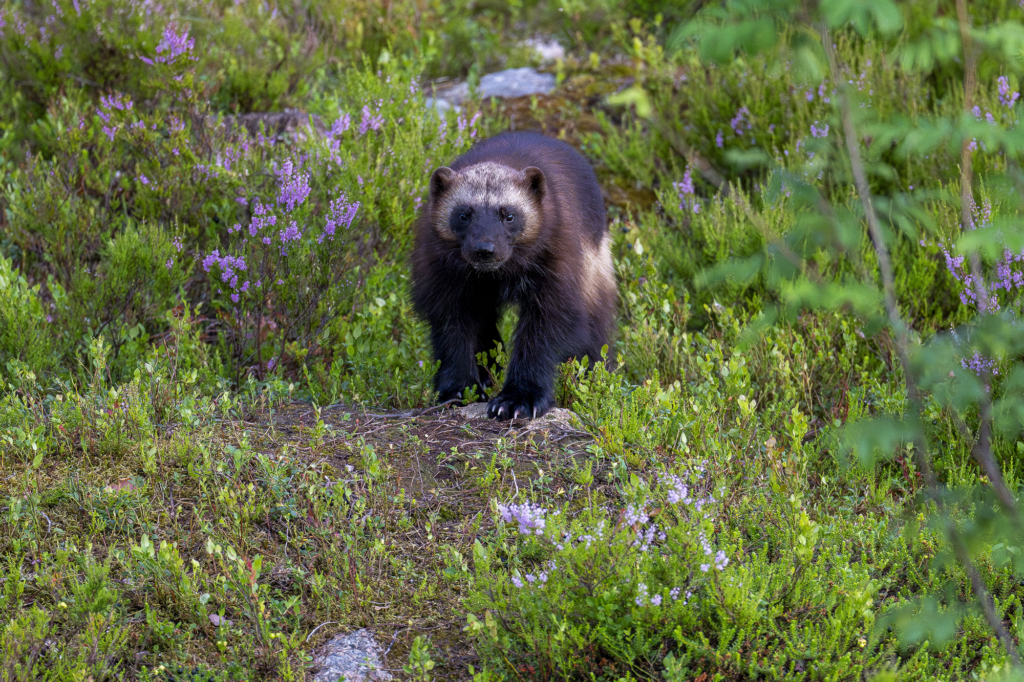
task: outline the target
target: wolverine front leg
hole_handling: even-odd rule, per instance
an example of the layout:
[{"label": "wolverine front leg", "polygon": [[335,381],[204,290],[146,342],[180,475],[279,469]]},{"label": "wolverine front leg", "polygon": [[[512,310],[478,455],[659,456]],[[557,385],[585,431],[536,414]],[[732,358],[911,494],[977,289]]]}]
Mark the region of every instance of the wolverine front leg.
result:
[{"label": "wolverine front leg", "polygon": [[527,419],[541,416],[554,406],[554,374],[559,360],[558,354],[562,341],[573,321],[570,316],[549,312],[545,315],[541,313],[541,305],[531,305],[522,307],[507,371],[505,384],[501,392],[489,402],[488,416],[499,419]]},{"label": "wolverine front leg", "polygon": [[462,398],[466,388],[470,386],[479,386],[479,371],[474,352],[476,344],[474,330],[468,325],[449,320],[432,322],[432,341],[436,359],[441,362],[434,380],[440,403]]},{"label": "wolverine front leg", "polygon": [[[435,378],[435,386],[441,403],[463,398],[468,387],[475,387],[481,399],[486,399],[484,391],[491,383],[487,368],[478,364],[477,354],[490,349],[498,338],[496,306],[487,301],[474,301],[470,304],[464,301],[450,309],[449,314],[433,317],[430,321],[432,342],[436,359],[441,363]],[[477,314],[466,314],[473,310]]]}]

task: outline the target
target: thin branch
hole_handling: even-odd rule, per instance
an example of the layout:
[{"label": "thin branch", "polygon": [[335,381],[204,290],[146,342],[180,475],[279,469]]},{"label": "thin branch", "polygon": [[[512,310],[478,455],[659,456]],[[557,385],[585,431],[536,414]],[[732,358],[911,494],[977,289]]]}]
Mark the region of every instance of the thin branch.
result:
[{"label": "thin branch", "polygon": [[[856,188],[861,200],[878,260],[883,282],[885,304],[890,326],[894,330],[897,354],[903,369],[910,411],[918,421],[921,411],[921,398],[909,360],[909,338],[908,329],[899,312],[896,301],[892,264],[872,202],[866,172],[860,153],[847,87],[841,76],[836,55],[827,28],[822,23],[821,30],[822,42],[828,56],[833,80],[839,87],[839,104],[847,150]],[[982,578],[971,560],[966,544],[951,517],[946,513],[946,533],[960,563],[968,574],[972,587],[991,629],[995,632],[1015,667],[1020,667],[1022,663],[1017,648],[995,610],[993,601]],[[916,429],[914,437],[915,460],[925,479],[927,494],[941,513],[945,507],[938,481],[930,462],[927,446],[922,429]],[[958,10],[966,0],[957,0]],[[969,217],[969,207],[964,214]]]},{"label": "thin branch", "polygon": [[[972,448],[972,454],[990,482],[997,497],[1012,521],[1020,531],[1024,531],[1024,521],[1019,512],[1016,499],[1006,484],[991,449],[992,407],[990,396],[986,391],[980,401],[980,414],[981,422],[977,444]],[[960,31],[964,52],[964,109],[969,115],[973,110],[977,79],[977,53],[974,47],[966,0],[957,0],[956,5]],[[972,187],[973,172],[971,142],[965,139],[961,148],[961,220],[963,232],[973,229],[971,211],[974,206]],[[988,312],[988,304],[980,260],[977,252],[972,252],[968,259],[979,312]],[[991,384],[991,370],[985,370],[985,384]]]}]

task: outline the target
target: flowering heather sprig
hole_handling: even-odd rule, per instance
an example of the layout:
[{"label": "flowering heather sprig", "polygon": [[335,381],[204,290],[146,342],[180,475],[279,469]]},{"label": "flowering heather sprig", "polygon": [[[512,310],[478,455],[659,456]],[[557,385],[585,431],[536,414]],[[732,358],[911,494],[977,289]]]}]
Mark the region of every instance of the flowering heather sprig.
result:
[{"label": "flowering heather sprig", "polygon": [[736,137],[741,137],[745,131],[744,128],[748,131],[752,129],[752,124],[748,119],[750,112],[745,106],[739,109],[733,119],[731,120],[730,125]]},{"label": "flowering heather sprig", "polygon": [[696,199],[692,175],[692,167],[688,167],[681,182],[673,183],[680,201],[679,207],[681,211],[686,211],[688,206],[692,206],[692,211],[696,214],[700,212],[700,204]]},{"label": "flowering heather sprig", "polygon": [[277,222],[277,216],[269,213],[268,207],[256,199],[253,212],[254,214],[248,230],[251,237],[256,237],[264,228],[275,226]]},{"label": "flowering heather sprig", "polygon": [[279,187],[278,202],[288,212],[292,211],[303,203],[310,193],[309,174],[301,172],[294,165],[289,158],[283,164],[278,174],[278,183]]},{"label": "flowering heather sprig", "polygon": [[811,133],[813,137],[818,138],[822,138],[827,136],[829,131],[829,126],[826,122],[823,127],[818,127],[818,120],[815,123],[811,125]]},{"label": "flowering heather sprig", "polygon": [[150,65],[157,63],[169,63],[184,55],[190,59],[198,59],[192,53],[194,46],[194,40],[189,37],[187,28],[179,36],[173,23],[169,23],[165,28],[161,41],[156,48],[156,54],[152,59],[145,57],[139,57],[142,61]]},{"label": "flowering heather sprig", "polygon": [[360,206],[360,202],[348,203],[346,197],[343,193],[341,196],[330,203],[324,231],[317,237],[317,244],[321,243],[325,237],[330,241],[332,241],[337,230],[347,230],[351,225]]},{"label": "flowering heather sprig", "polygon": [[507,505],[501,504],[497,505],[498,510],[505,522],[509,523],[514,520],[518,522],[520,533],[526,535],[543,535],[546,523],[544,518],[547,512],[541,507],[528,502],[520,505],[512,503]]},{"label": "flowering heather sprig", "polygon": [[975,350],[971,358],[961,358],[961,366],[965,369],[969,369],[974,372],[977,376],[983,376],[989,373],[995,375],[999,374],[996,364],[996,359],[985,357]]},{"label": "flowering heather sprig", "polygon": [[196,179],[199,179],[201,175],[207,180],[215,178],[219,176],[218,170],[203,164],[196,164],[193,168],[193,174]]},{"label": "flowering heather sprig", "polygon": [[378,132],[382,126],[384,121],[383,117],[379,112],[379,107],[376,115],[372,113],[369,107],[364,105],[362,109],[362,120],[360,124],[359,131],[360,136],[364,135],[371,129]]},{"label": "flowering heather sprig", "polygon": [[635,599],[635,604],[639,607],[644,607],[648,600],[648,586],[644,583],[639,583],[637,587],[637,595]]},{"label": "flowering heather sprig", "polygon": [[681,503],[688,505],[692,504],[693,500],[689,493],[689,486],[682,481],[677,475],[670,475],[663,478],[662,482],[669,484],[669,490],[667,494],[667,498],[668,502],[675,505]]},{"label": "flowering heather sprig", "polygon": [[1001,76],[997,79],[998,83],[999,99],[1001,104],[1008,108],[1012,108],[1020,96],[1020,93],[1016,91],[1011,91],[1008,79],[1006,76]]},{"label": "flowering heather sprig", "polygon": [[294,219],[286,228],[279,233],[280,239],[282,243],[287,243],[290,241],[298,241],[302,236]]},{"label": "flowering heather sprig", "polygon": [[722,571],[729,562],[729,559],[725,555],[724,551],[720,550],[715,553],[703,532],[699,534],[699,541],[706,556],[710,558],[710,563],[701,564],[699,569],[703,572],[708,572],[713,565],[716,570]]},{"label": "flowering heather sprig", "polygon": [[339,137],[351,127],[351,117],[348,113],[344,113],[333,123],[331,130],[331,137]]},{"label": "flowering heather sprig", "polygon": [[724,148],[724,137],[723,132],[720,128],[715,136],[716,147],[720,148]]},{"label": "flowering heather sprig", "polygon": [[[672,504],[677,505],[681,503],[685,505],[693,508],[694,512],[701,513],[705,505],[710,504],[714,502],[714,498],[710,496],[706,497],[693,496],[689,487],[680,477],[673,474],[660,476],[660,483],[669,489],[666,495],[667,500]],[[699,465],[694,469],[698,473],[703,473],[703,465]]]},{"label": "flowering heather sprig", "polygon": [[[940,247],[944,255],[948,271],[961,285],[960,299],[963,304],[975,306],[980,312],[997,313],[1001,308],[997,291],[1003,290],[1010,294],[1024,290],[1024,252],[1016,254],[1005,248],[1002,259],[995,264],[996,280],[989,285],[982,279],[977,278],[965,265],[965,257],[961,255],[953,255],[945,245]],[[974,205],[971,210],[972,218],[969,229],[990,225],[992,218],[992,205],[987,201],[981,206]]]},{"label": "flowering heather sprig", "polygon": [[[469,129],[470,133],[469,137],[472,139],[476,136],[477,132],[475,125],[477,121],[480,117],[482,113],[478,112],[467,122],[463,114],[459,114],[457,118],[457,125],[460,135]],[[443,140],[443,132],[442,134],[442,142]]]}]

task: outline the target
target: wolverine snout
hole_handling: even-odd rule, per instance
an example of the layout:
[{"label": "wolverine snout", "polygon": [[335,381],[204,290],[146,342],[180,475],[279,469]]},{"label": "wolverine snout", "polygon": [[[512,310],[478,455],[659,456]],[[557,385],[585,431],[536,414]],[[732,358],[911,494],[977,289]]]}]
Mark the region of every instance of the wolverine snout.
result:
[{"label": "wolverine snout", "polygon": [[474,246],[475,252],[474,254],[476,259],[481,260],[489,260],[493,258],[495,254],[495,246],[493,242],[487,241],[478,241]]}]

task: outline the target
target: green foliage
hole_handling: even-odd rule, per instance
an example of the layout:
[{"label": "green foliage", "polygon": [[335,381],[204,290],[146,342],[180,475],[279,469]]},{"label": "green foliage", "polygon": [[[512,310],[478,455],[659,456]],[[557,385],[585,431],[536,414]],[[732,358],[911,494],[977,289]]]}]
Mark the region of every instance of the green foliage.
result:
[{"label": "green foliage", "polygon": [[[445,2],[168,5],[58,1],[55,5],[13,4],[0,9],[0,511],[2,668],[7,678],[300,679],[316,648],[336,632],[407,622],[386,663],[416,680],[460,677],[455,661],[479,658],[473,679],[1005,679],[1013,672],[1022,626],[1020,493],[1024,410],[1020,204],[1020,11],[1014,2],[970,3],[974,60],[965,60],[955,2],[695,3]],[[594,163],[609,200],[620,301],[616,338],[591,371],[579,362],[561,366],[556,395],[575,417],[501,429],[434,412],[428,328],[412,314],[407,279],[413,225],[431,169],[449,162],[486,131],[535,126],[576,143]],[[550,97],[443,113],[426,106],[422,76],[478,76],[532,60],[520,37],[556,33],[571,53],[554,68],[563,87]],[[221,115],[298,107],[293,128],[245,130]],[[502,385],[509,344],[478,358]],[[468,612],[465,631],[450,629],[451,613]],[[501,324],[505,340],[514,328],[514,310]]]},{"label": "green foliage", "polygon": [[53,318],[45,310],[39,295],[39,286],[31,287],[23,276],[12,267],[12,262],[0,256],[0,381],[16,384],[20,375],[29,372],[40,375],[54,368],[57,357],[56,339],[47,326]]}]

